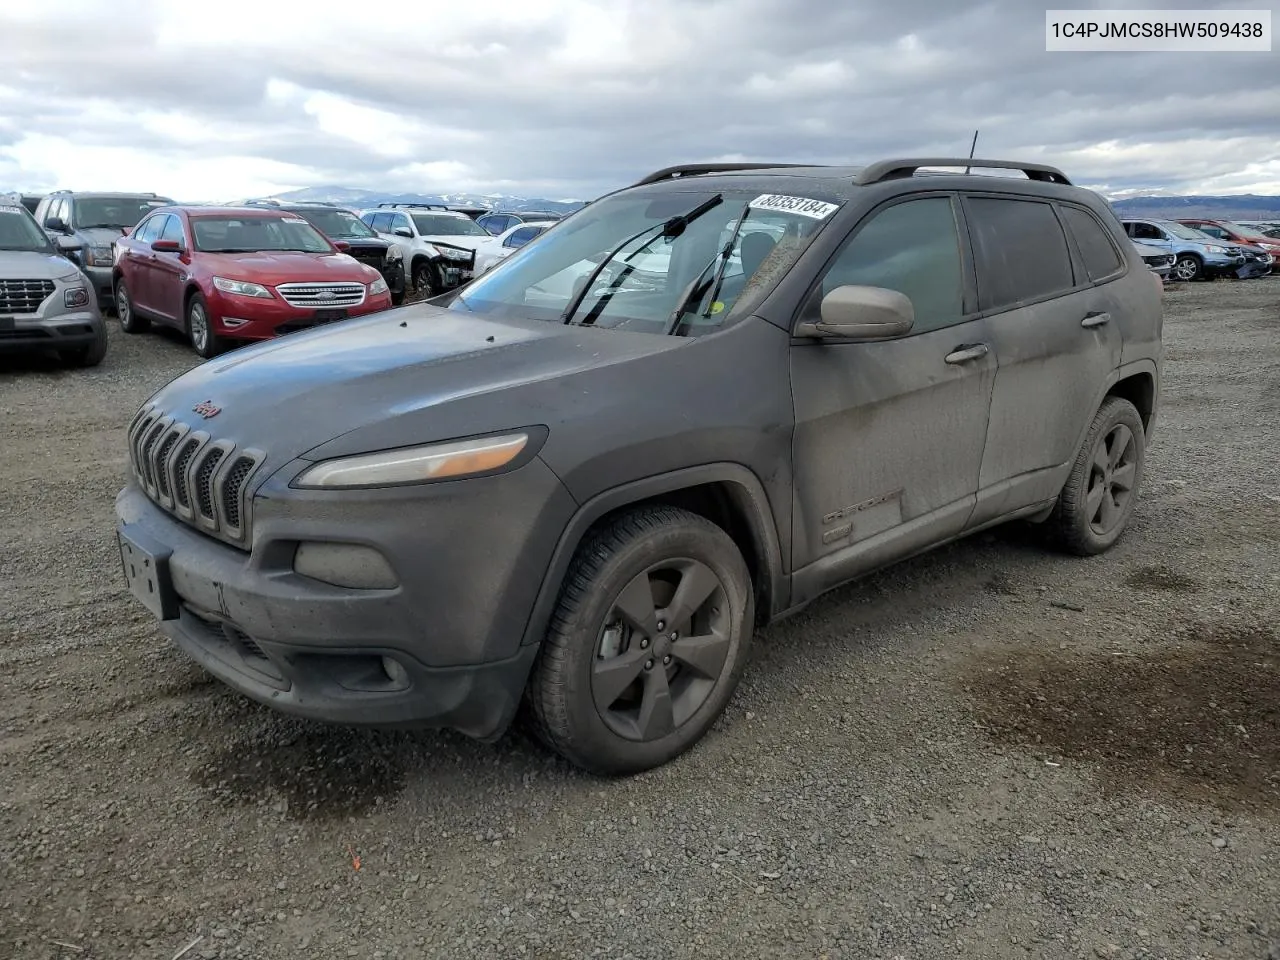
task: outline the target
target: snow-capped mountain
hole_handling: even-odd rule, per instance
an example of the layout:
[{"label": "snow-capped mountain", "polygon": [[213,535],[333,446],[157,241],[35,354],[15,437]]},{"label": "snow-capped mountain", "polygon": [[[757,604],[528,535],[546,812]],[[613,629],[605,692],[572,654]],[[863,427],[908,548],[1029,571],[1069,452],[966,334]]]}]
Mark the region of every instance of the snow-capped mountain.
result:
[{"label": "snow-capped mountain", "polygon": [[586,204],[581,200],[553,200],[496,194],[483,195],[463,193],[426,194],[406,192],[390,192],[338,186],[318,186],[284,192],[267,199],[275,199],[284,202],[326,202],[354,208],[370,207],[387,202],[437,204],[507,210],[512,212],[531,211],[568,213]]},{"label": "snow-capped mountain", "polygon": [[1124,215],[1149,217],[1227,219],[1280,220],[1280,197],[1252,195],[1226,196],[1201,196],[1145,195],[1112,200],[1112,208]]}]

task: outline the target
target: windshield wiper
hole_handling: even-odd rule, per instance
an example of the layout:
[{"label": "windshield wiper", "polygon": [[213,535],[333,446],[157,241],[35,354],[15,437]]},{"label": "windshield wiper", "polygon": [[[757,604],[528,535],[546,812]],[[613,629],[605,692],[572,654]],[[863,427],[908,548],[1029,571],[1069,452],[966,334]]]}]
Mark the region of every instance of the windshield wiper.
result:
[{"label": "windshield wiper", "polygon": [[726,270],[731,259],[734,245],[751,210],[751,206],[745,206],[722,250],[717,255],[695,278],[687,288],[669,317],[663,333],[669,335],[679,328],[681,319],[688,310],[691,303],[700,301],[702,292],[706,290],[707,284],[703,283],[703,277],[712,266],[716,266],[716,270],[709,282],[711,286],[711,295],[709,300],[708,311],[704,316],[710,316],[710,311],[721,288]]},{"label": "windshield wiper", "polygon": [[[678,237],[690,223],[722,202],[724,196],[716,194],[687,213],[673,217],[660,224],[652,225],[627,238],[610,251],[589,275],[587,281],[567,306],[560,319],[565,324],[570,323],[595,281],[623,248],[653,232],[660,231],[658,235],[668,239]],[[628,266],[611,285],[610,290],[615,289],[635,268]],[[588,326],[598,314],[597,309],[583,324]],[[639,249],[627,257],[628,261],[639,254]]]},{"label": "windshield wiper", "polygon": [[75,229],[94,229],[103,228],[123,230],[128,228],[128,225],[107,223],[91,223],[87,224],[80,224],[76,225]]}]

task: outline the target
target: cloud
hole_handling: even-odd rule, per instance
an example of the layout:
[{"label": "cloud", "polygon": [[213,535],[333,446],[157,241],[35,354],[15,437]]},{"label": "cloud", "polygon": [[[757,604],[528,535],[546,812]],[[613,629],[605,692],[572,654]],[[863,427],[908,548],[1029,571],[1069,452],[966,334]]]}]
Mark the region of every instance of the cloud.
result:
[{"label": "cloud", "polygon": [[387,16],[332,2],[309,3],[303,17],[294,5],[222,0],[216,6],[150,2],[116,4],[7,0],[0,12],[8,68],[0,82],[0,188],[150,189],[184,199],[222,199],[330,183],[390,190],[466,190],[548,196],[594,196],[671,162],[728,158],[860,164],[884,155],[965,154],[974,128],[980,128],[979,154],[1056,162],[1075,179],[1116,189],[1280,193],[1280,141],[1274,120],[1280,85],[1273,54],[1046,54],[1043,9],[1010,0],[982,3],[912,0],[858,9],[819,0],[536,0],[432,6],[430,16]]}]

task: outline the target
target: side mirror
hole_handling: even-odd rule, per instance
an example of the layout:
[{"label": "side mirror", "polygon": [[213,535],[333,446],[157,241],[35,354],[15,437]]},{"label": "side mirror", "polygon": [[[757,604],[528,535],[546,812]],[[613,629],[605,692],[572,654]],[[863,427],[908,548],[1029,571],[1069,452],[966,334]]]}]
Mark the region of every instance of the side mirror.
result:
[{"label": "side mirror", "polygon": [[179,241],[170,239],[158,239],[150,243],[151,249],[156,252],[175,253],[181,252],[182,248]]},{"label": "side mirror", "polygon": [[59,252],[64,254],[69,253],[77,253],[82,251],[84,244],[79,240],[74,237],[68,236],[61,236],[56,239],[55,244]]},{"label": "side mirror", "polygon": [[393,235],[409,239],[414,238],[412,233],[408,228],[400,227],[393,230]]},{"label": "side mirror", "polygon": [[56,216],[46,217],[44,224],[45,228],[56,232],[65,233],[69,232],[67,225],[62,218]]},{"label": "side mirror", "polygon": [[337,240],[333,242],[335,247],[339,252],[346,253],[352,248],[349,242],[342,240]]},{"label": "side mirror", "polygon": [[872,286],[844,285],[831,290],[822,300],[820,308],[821,319],[817,322],[800,324],[796,332],[797,336],[825,339],[876,340],[901,336],[910,332],[914,323],[914,308],[909,298],[897,291]]}]

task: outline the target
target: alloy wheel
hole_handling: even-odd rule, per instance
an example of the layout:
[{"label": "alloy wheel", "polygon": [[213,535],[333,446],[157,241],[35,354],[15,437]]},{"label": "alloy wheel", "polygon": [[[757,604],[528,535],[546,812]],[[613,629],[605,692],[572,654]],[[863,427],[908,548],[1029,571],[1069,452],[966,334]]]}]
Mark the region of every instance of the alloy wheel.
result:
[{"label": "alloy wheel", "polygon": [[1124,424],[1117,424],[1100,439],[1094,450],[1085,502],[1085,510],[1091,530],[1102,537],[1108,534],[1124,519],[1128,505],[1134,494],[1136,471],[1137,449],[1133,432]]},{"label": "alloy wheel", "polygon": [[208,320],[203,307],[198,301],[191,305],[189,313],[189,320],[190,334],[193,345],[199,353],[207,349],[209,333]]},{"label": "alloy wheel", "polygon": [[724,585],[707,564],[691,559],[674,559],[655,564],[632,579],[616,598],[601,630],[591,673],[591,689],[596,709],[606,725],[618,736],[635,741],[652,741],[667,736],[693,716],[710,695],[724,669],[731,645],[731,621]]}]

